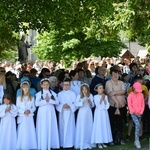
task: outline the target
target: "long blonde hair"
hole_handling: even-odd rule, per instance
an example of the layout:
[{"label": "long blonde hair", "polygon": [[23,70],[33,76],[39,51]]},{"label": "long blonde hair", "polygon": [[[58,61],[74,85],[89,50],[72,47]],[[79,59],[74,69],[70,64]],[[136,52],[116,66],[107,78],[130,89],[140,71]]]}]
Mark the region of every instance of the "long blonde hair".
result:
[{"label": "long blonde hair", "polygon": [[80,98],[85,98],[83,97],[85,96],[82,92],[84,86],[87,90],[86,97],[89,97],[90,95],[90,90],[88,85],[84,84],[80,87]]},{"label": "long blonde hair", "polygon": [[23,102],[23,95],[24,97],[23,87],[28,86],[28,91],[27,95],[29,99],[27,100],[30,101],[32,100],[32,96],[29,91],[30,87],[29,84],[25,83],[21,86],[21,102]]},{"label": "long blonde hair", "polygon": [[2,84],[4,88],[5,91],[6,89],[6,82],[5,75],[1,73],[0,72],[1,83],[0,84]]}]

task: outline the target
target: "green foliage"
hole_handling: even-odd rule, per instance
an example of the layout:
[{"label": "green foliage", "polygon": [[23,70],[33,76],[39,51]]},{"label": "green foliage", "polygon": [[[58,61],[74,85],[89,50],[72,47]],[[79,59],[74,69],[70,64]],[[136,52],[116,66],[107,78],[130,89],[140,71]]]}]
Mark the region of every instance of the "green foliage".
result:
[{"label": "green foliage", "polygon": [[82,31],[77,31],[75,32],[71,31],[68,33],[58,31],[54,30],[49,31],[51,32],[42,32],[44,33],[38,35],[37,40],[39,41],[37,45],[34,48],[33,52],[36,53],[39,59],[49,59],[58,62],[61,60],[65,60],[66,64],[69,65],[75,60],[81,60],[86,57],[95,56],[110,57],[119,55],[121,49],[125,47],[120,40],[119,37],[111,38],[107,38],[97,39],[99,38],[93,36],[92,38],[89,33]]},{"label": "green foliage", "polygon": [[14,50],[4,50],[6,51],[2,51],[1,54],[0,60],[8,60],[13,62],[17,60],[17,52]]},{"label": "green foliage", "polygon": [[[29,29],[36,29],[41,32],[41,29],[48,30],[49,30],[49,23],[53,22],[56,26],[58,28],[72,29],[78,27],[82,27],[86,25],[84,24],[88,24],[91,17],[92,15],[92,19],[97,20],[101,16],[108,15],[111,13],[112,5],[113,0],[100,0],[102,1],[96,0],[93,1],[89,0],[39,0],[41,1],[33,0],[27,0],[23,1],[17,0],[1,0],[0,7],[1,20],[5,21],[7,25],[11,26],[12,30],[18,31],[22,30],[26,31],[27,27]],[[30,23],[27,25],[29,26],[24,26],[24,22]]]},{"label": "green foliage", "polygon": [[115,32],[111,30],[104,24],[104,20],[112,13],[113,9],[112,1],[105,1],[107,0],[99,1],[100,0],[93,1],[89,0],[83,1],[85,0],[79,1],[74,0],[72,1],[60,1],[61,5],[59,5],[58,10],[55,15],[59,12],[59,16],[55,17],[55,21],[49,25],[47,32],[41,32],[41,35],[38,36],[38,45],[34,46],[34,51],[40,59],[44,59],[44,58],[48,59],[53,60],[57,62],[61,60],[65,60],[68,64],[75,60],[80,60],[85,57],[90,57],[91,55],[96,56],[110,56],[110,57],[119,55],[120,51],[124,46],[118,36],[118,32]]},{"label": "green foliage", "polygon": [[13,45],[17,45],[18,36],[14,36],[14,32],[18,33],[21,31],[27,32],[29,28],[37,30],[40,34],[37,38],[38,40],[38,44],[35,48],[34,52],[35,51],[40,59],[49,59],[53,60],[57,62],[61,59],[65,59],[68,63],[74,60],[79,60],[84,57],[88,57],[92,55],[97,56],[118,56],[122,47],[124,47],[120,39],[119,34],[121,30],[125,31],[125,35],[131,40],[137,40],[141,45],[146,46],[150,49],[150,0],[81,0],[26,0],[22,1],[18,0],[1,0],[0,7],[0,58],[2,55],[2,51],[16,49]]},{"label": "green foliage", "polygon": [[147,46],[148,50],[150,47],[150,1],[148,0],[125,0],[127,1],[118,2],[114,3],[114,11],[112,15],[106,20],[106,24],[112,29],[117,31],[124,30],[126,33],[127,38],[131,41],[136,41],[140,42],[138,43],[144,46]]},{"label": "green foliage", "polygon": [[19,38],[18,34],[17,34],[12,31],[11,30],[11,29],[6,26],[5,26],[2,24],[0,24],[0,59],[6,58],[10,58],[14,57],[14,53],[17,51],[16,44],[17,46],[18,36]]}]

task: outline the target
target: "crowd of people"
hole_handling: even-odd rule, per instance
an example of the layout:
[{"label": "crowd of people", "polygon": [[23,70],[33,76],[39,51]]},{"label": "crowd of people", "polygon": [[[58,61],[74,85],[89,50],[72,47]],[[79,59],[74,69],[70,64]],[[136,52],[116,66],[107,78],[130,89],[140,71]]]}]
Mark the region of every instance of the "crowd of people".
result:
[{"label": "crowd of people", "polygon": [[[134,125],[135,129],[135,139],[134,144],[137,148],[141,148],[140,141],[145,139],[143,134],[146,130],[149,134],[150,124],[150,90],[150,58],[148,55],[146,58],[141,60],[138,56],[133,60],[125,59],[115,60],[112,58],[104,58],[100,61],[96,61],[92,59],[85,60],[81,62],[74,62],[70,69],[63,68],[63,60],[60,64],[54,65],[53,61],[45,61],[42,66],[37,59],[34,64],[28,63],[27,64],[18,62],[14,63],[7,61],[0,63],[0,130],[0,149],[11,150],[37,149],[44,150],[53,148],[56,149],[63,148],[90,149],[94,147],[103,148],[117,144],[123,144],[131,138],[131,132]],[[124,125],[128,125],[128,132],[125,138],[123,137],[124,129]]]}]

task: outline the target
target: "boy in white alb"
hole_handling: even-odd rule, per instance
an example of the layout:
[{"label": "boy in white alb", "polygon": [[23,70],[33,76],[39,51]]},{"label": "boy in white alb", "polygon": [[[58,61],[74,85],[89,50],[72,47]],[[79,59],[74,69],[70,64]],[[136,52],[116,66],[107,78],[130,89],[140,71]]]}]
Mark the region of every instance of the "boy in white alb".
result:
[{"label": "boy in white alb", "polygon": [[70,90],[70,81],[69,79],[65,79],[63,82],[63,90],[60,92],[58,94],[59,105],[57,105],[57,109],[59,112],[59,130],[60,142],[60,146],[64,148],[70,148],[74,146],[75,130],[75,118],[74,113],[76,109],[75,104],[76,96],[74,92]]}]

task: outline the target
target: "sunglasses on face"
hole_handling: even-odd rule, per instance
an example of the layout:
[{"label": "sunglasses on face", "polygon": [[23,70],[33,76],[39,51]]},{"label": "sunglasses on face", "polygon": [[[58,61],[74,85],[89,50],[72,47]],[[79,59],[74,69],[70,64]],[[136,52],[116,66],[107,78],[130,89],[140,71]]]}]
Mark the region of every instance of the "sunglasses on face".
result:
[{"label": "sunglasses on face", "polygon": [[29,74],[25,74],[22,76],[26,77],[29,77]]},{"label": "sunglasses on face", "polygon": [[1,70],[0,72],[6,73],[5,72],[5,70]]},{"label": "sunglasses on face", "polygon": [[144,71],[144,69],[139,69],[139,71]]},{"label": "sunglasses on face", "polygon": [[50,77],[50,75],[45,75],[46,77]]}]

